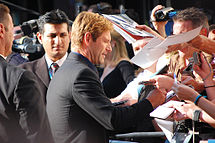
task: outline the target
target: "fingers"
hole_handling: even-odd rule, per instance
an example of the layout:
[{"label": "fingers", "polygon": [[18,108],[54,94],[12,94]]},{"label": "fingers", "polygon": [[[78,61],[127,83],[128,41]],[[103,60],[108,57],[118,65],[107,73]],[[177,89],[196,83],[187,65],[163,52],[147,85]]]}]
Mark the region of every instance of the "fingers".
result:
[{"label": "fingers", "polygon": [[183,77],[183,75],[181,79],[183,84],[190,84],[190,82],[193,78],[190,76]]},{"label": "fingers", "polygon": [[138,40],[132,44],[134,53],[135,55],[143,48],[144,48],[145,45],[149,43],[148,42],[153,38],[143,38],[145,39]]}]

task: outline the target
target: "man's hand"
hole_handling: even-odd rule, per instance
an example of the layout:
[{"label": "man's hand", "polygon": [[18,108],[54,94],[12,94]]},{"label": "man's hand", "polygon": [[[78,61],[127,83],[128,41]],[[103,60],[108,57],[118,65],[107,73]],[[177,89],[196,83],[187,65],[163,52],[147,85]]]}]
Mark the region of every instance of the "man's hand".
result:
[{"label": "man's hand", "polygon": [[147,98],[150,102],[152,104],[153,108],[155,108],[164,103],[166,98],[165,94],[160,90],[159,89],[155,89],[151,91],[147,97]]},{"label": "man's hand", "polygon": [[159,34],[150,28],[149,26],[145,25],[137,25],[136,28],[140,30],[143,30],[149,33],[150,33],[156,37],[163,39],[165,38],[163,37]]},{"label": "man's hand", "polygon": [[196,65],[195,64],[193,68],[196,73],[204,80],[213,80],[213,70],[211,66],[207,61],[206,58],[202,52],[200,54],[201,64],[202,62],[201,66]]},{"label": "man's hand", "polygon": [[182,83],[188,86],[190,86],[194,87],[194,89],[200,93],[204,90],[204,84],[196,81],[195,79],[190,76],[186,76],[182,75],[181,79]]},{"label": "man's hand", "polygon": [[110,99],[112,103],[115,102],[126,101],[128,102],[126,102],[122,105],[119,106],[129,106],[134,104],[138,102],[138,97],[135,96],[128,93],[124,95],[120,95],[115,98]]},{"label": "man's hand", "polygon": [[134,53],[135,55],[143,48],[144,48],[145,45],[148,44],[149,41],[153,39],[151,38],[144,38],[140,40],[138,40],[132,44]]},{"label": "man's hand", "polygon": [[170,91],[171,88],[174,82],[174,79],[168,76],[162,75],[159,75],[155,76],[148,81],[154,82],[154,84],[157,88],[162,89],[166,89],[164,90]]}]

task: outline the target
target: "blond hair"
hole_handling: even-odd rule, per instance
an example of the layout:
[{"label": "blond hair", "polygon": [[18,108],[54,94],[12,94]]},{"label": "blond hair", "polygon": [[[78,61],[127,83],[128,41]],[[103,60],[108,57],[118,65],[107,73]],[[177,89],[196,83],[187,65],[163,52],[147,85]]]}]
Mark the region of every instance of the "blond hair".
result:
[{"label": "blond hair", "polygon": [[92,36],[94,42],[97,38],[102,35],[102,33],[109,30],[112,31],[113,27],[112,23],[108,20],[102,16],[98,14],[90,12],[89,12],[83,11],[85,12],[81,12],[76,18],[72,26],[71,39],[71,49],[79,48],[80,50],[84,35],[86,32],[90,32]]},{"label": "blond hair", "polygon": [[117,32],[116,31],[112,31],[111,34],[112,41],[115,41],[115,47],[112,48],[112,53],[110,61],[114,67],[115,66],[123,59],[124,60],[130,61],[129,60],[129,59],[126,47],[124,38]]},{"label": "blond hair", "polygon": [[5,27],[6,31],[7,29],[8,15],[9,13],[10,15],[10,10],[9,9],[6,5],[2,4],[0,4],[0,23],[2,23]]}]

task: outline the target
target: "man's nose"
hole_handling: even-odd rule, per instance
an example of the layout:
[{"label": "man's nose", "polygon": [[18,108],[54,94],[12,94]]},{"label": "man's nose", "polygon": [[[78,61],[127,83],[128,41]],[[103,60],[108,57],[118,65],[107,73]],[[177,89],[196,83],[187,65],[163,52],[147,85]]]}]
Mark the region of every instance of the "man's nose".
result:
[{"label": "man's nose", "polygon": [[109,44],[106,49],[107,49],[108,52],[111,52],[112,51],[112,47],[111,44]]},{"label": "man's nose", "polygon": [[60,44],[62,41],[61,37],[57,36],[55,38],[55,42],[56,44]]}]

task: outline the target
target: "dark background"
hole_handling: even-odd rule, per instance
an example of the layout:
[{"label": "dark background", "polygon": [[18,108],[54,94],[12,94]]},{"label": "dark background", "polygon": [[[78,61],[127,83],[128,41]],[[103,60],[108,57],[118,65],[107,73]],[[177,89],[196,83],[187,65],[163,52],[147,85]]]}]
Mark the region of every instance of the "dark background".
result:
[{"label": "dark background", "polygon": [[[19,25],[26,21],[33,19],[37,19],[39,15],[40,14],[44,14],[47,11],[58,8],[66,12],[70,19],[73,21],[78,12],[90,5],[93,4],[100,2],[102,2],[98,0],[0,0],[0,2],[5,4],[11,9],[15,25]],[[215,1],[213,0],[102,0],[103,2],[107,2],[111,4],[113,8],[118,9],[119,5],[123,5],[126,9],[134,9],[139,15],[139,24],[149,24],[149,18],[150,12],[157,4],[161,4],[167,7],[171,6],[172,7],[176,10],[178,10],[193,6],[196,7],[200,8],[204,10],[208,16],[210,24],[215,23]],[[13,5],[12,7],[11,3],[21,7],[29,9],[31,11],[21,10],[15,6]],[[39,13],[39,14],[33,14],[32,11],[35,11]]]}]

